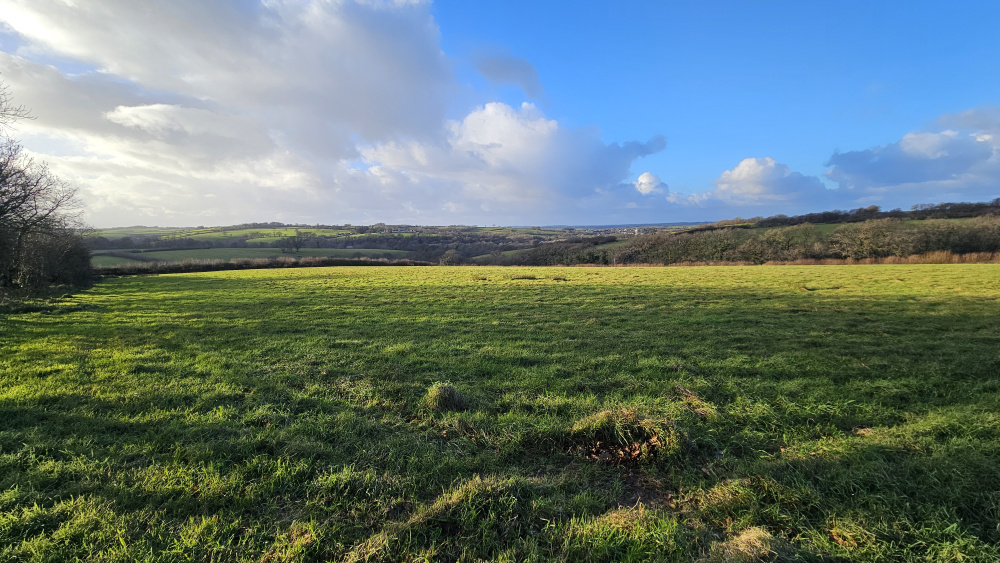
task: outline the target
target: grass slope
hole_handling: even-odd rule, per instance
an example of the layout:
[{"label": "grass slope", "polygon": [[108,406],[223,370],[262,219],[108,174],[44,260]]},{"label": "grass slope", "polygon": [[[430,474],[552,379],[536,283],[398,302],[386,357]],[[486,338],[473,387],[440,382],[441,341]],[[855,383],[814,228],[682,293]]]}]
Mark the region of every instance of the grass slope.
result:
[{"label": "grass slope", "polygon": [[422,560],[711,561],[755,560],[872,561],[996,561],[1000,539],[1000,267],[992,265],[911,266],[666,268],[339,268],[221,272],[109,280],[82,294],[0,315],[0,561],[204,561]]}]

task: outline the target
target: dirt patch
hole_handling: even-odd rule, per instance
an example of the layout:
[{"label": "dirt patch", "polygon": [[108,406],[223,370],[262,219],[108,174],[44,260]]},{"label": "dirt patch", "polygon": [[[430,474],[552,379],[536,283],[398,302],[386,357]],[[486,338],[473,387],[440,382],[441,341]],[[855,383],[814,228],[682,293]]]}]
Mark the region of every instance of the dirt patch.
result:
[{"label": "dirt patch", "polygon": [[579,453],[588,459],[595,461],[623,464],[638,461],[645,458],[655,457],[658,450],[662,449],[663,444],[659,441],[658,437],[655,436],[647,440],[624,445],[613,442],[597,442],[593,445],[580,447]]}]

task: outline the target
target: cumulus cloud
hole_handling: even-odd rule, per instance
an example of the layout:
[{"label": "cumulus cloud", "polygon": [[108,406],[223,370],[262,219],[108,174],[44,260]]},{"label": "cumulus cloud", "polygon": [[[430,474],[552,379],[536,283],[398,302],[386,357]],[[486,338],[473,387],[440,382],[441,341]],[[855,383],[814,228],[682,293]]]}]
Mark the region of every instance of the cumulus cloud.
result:
[{"label": "cumulus cloud", "polygon": [[991,140],[947,130],[939,133],[908,133],[899,142],[864,150],[834,153],[826,164],[833,167],[826,175],[845,189],[857,189],[957,179],[974,172],[977,167],[985,164],[992,158],[995,147]]},{"label": "cumulus cloud", "polygon": [[497,84],[510,84],[520,87],[528,97],[537,100],[544,98],[544,92],[535,67],[528,61],[518,58],[505,55],[503,56],[491,56],[483,57],[478,63],[476,67],[479,72],[490,81]]},{"label": "cumulus cloud", "polygon": [[937,131],[919,131],[907,133],[897,142],[868,149],[834,153],[826,164],[831,167],[825,175],[848,194],[860,201],[897,205],[918,202],[933,202],[951,200],[985,199],[995,197],[1000,179],[1000,138],[996,133],[1000,121],[994,111],[971,111],[958,114],[943,116],[937,123],[953,125],[957,128]]},{"label": "cumulus cloud", "polygon": [[668,191],[668,186],[656,175],[649,172],[645,172],[639,176],[637,180],[633,185],[638,192],[644,195],[656,194],[663,193]]},{"label": "cumulus cloud", "polygon": [[[23,123],[19,134],[26,146],[51,164],[55,171],[81,186],[90,220],[97,224],[188,223],[193,215],[218,223],[264,220],[315,222],[520,222],[552,220],[554,209],[564,217],[607,193],[630,175],[631,163],[666,146],[661,136],[646,142],[604,143],[597,128],[566,128],[531,105],[482,104],[449,116],[458,89],[427,2],[369,0],[263,0],[259,3],[194,0],[65,2],[60,0],[0,0],[0,20],[22,45],[16,54],[0,53],[0,72],[17,100],[30,106],[38,120]],[[519,85],[530,98],[544,95],[532,64],[512,57],[492,57],[480,62],[480,70],[489,80]],[[72,60],[74,73],[37,61]]]},{"label": "cumulus cloud", "polygon": [[818,210],[834,203],[832,190],[827,189],[817,177],[805,175],[770,157],[754,158],[744,158],[734,168],[723,171],[713,183],[713,189],[691,193],[669,192],[665,198],[672,206],[684,208],[700,208],[711,212],[720,217],[731,217],[745,213],[747,207],[756,208],[754,214],[797,213]]},{"label": "cumulus cloud", "polygon": [[279,113],[294,110],[328,126],[372,139],[399,131],[418,132],[437,124],[444,115],[444,90],[452,87],[449,65],[440,49],[438,32],[426,4],[401,5],[376,2],[372,3],[269,0],[260,4],[191,0],[140,2],[117,0],[66,2],[56,0],[0,1],[0,18],[28,42],[27,54],[38,50],[95,65],[104,75],[118,77],[151,89],[242,108]]},{"label": "cumulus cloud", "polygon": [[710,194],[723,202],[732,205],[758,205],[825,196],[827,191],[818,178],[807,176],[791,170],[787,165],[776,162],[772,157],[763,158],[745,158],[733,169],[724,171],[713,183],[717,188]]},{"label": "cumulus cloud", "polygon": [[440,193],[448,195],[446,206],[457,210],[455,200],[472,200],[481,202],[480,208],[513,216],[526,213],[539,220],[558,210],[576,206],[579,202],[613,190],[637,158],[662,150],[665,141],[659,136],[645,143],[606,144],[601,141],[596,130],[563,128],[556,121],[548,119],[532,104],[526,103],[516,108],[494,101],[472,111],[462,121],[449,121],[447,138],[441,144],[415,141],[378,144],[362,150],[363,159],[404,174],[411,186],[438,185]]}]

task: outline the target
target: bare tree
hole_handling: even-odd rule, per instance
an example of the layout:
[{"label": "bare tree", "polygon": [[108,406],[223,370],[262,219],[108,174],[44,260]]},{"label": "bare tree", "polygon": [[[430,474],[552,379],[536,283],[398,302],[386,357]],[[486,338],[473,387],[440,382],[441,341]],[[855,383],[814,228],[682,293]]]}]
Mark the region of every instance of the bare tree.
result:
[{"label": "bare tree", "polygon": [[68,263],[63,255],[69,247],[79,249],[80,245],[77,220],[80,208],[75,188],[53,174],[45,164],[34,161],[7,132],[14,121],[29,116],[23,106],[14,106],[5,86],[0,85],[0,149],[0,288],[15,286],[21,287],[43,285],[53,281],[52,273],[58,271],[60,263]]},{"label": "bare tree", "polygon": [[0,132],[6,135],[7,131],[16,121],[24,119],[32,119],[27,109],[23,106],[15,106],[12,101],[10,96],[8,87],[0,83]]},{"label": "bare tree", "polygon": [[280,243],[280,245],[283,249],[283,251],[298,253],[305,242],[305,238],[297,228],[294,236],[285,237]]}]

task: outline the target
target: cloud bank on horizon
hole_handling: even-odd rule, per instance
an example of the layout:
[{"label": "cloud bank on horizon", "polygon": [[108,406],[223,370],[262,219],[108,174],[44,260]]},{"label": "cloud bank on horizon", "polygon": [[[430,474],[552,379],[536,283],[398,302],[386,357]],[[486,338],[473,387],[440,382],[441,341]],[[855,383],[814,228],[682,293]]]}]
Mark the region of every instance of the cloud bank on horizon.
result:
[{"label": "cloud bank on horizon", "polygon": [[498,100],[461,82],[454,68],[462,62],[442,51],[442,36],[429,3],[399,0],[262,0],[258,3],[194,0],[149,1],[99,0],[77,3],[54,0],[0,0],[0,76],[18,103],[28,105],[37,119],[20,123],[17,132],[25,147],[60,175],[80,186],[89,221],[99,226],[143,224],[220,224],[271,220],[311,223],[519,224],[661,222],[928,202],[991,199],[1000,195],[1000,110],[985,106],[947,115],[890,143],[827,153],[824,173],[809,175],[790,169],[780,154],[746,155],[729,170],[712,171],[704,186],[684,192],[669,187],[672,169],[645,169],[644,158],[667,150],[668,125],[646,139],[606,142],[598,126],[576,127],[546,115],[545,77],[529,60],[505,54],[483,57],[471,63],[488,83],[516,87],[523,97],[521,104]]}]

